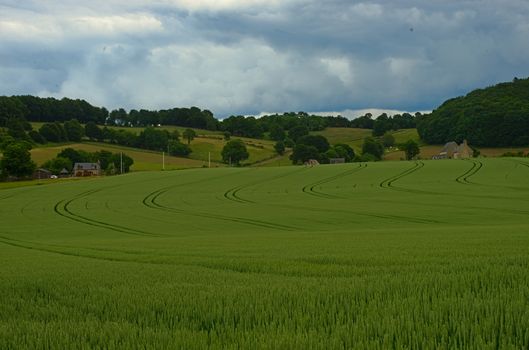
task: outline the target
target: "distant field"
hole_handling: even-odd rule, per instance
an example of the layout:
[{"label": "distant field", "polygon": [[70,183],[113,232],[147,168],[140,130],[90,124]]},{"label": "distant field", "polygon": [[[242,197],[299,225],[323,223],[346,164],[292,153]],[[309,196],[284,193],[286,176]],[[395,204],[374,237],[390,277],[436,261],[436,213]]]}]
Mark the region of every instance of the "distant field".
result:
[{"label": "distant field", "polygon": [[181,171],[145,172],[73,182],[0,190],[0,349],[29,348],[159,348],[170,349],[235,348],[306,349],[316,348],[435,349],[527,349],[529,345],[529,209],[529,159],[521,158],[467,160],[385,162],[304,167],[190,169]]},{"label": "distant field", "polygon": [[[211,159],[217,162],[222,162],[221,152],[226,142],[222,137],[198,137],[193,140],[190,145],[193,151],[189,158],[201,160],[207,160],[209,151],[211,154]],[[241,163],[244,164],[251,164],[266,160],[275,156],[275,152],[273,148],[275,142],[267,140],[262,140],[246,138],[233,137],[233,139],[239,138],[245,142],[248,151],[250,155],[249,159]]]},{"label": "distant field", "polygon": [[[124,152],[135,160],[131,170],[133,171],[162,170],[162,156],[161,152],[156,152],[131,148],[108,144],[100,143],[86,143],[80,143],[49,147],[37,148],[31,150],[32,159],[39,165],[41,165],[48,160],[54,158],[62,149],[70,147],[79,150],[84,150],[90,152],[96,152],[102,150],[106,150],[115,153]],[[185,158],[165,156],[165,170],[172,170],[186,168],[201,167],[207,164],[206,162],[199,160]]]},{"label": "distant field", "polygon": [[[34,148],[31,152],[33,161],[40,165],[48,160],[53,158],[63,149],[69,147],[90,152],[105,150],[116,153],[122,151],[134,159],[133,171],[158,170],[162,170],[162,153],[153,151],[139,149],[104,143],[90,142],[56,145]],[[165,169],[170,170],[201,167],[208,164],[208,153],[211,152],[211,158],[212,166],[226,166],[222,162],[221,152],[226,142],[223,138],[209,137],[197,137],[192,141],[190,145],[193,151],[188,158],[165,156]],[[261,162],[275,157],[275,152],[273,149],[274,142],[270,141],[241,138],[245,141],[250,156],[248,160],[241,163],[244,164],[252,164]]]}]

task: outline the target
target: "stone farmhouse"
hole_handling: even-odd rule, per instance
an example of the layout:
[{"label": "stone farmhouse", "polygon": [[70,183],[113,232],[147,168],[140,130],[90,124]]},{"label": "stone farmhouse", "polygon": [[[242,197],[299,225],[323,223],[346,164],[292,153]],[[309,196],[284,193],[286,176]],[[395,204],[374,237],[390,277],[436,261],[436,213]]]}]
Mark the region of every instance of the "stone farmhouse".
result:
[{"label": "stone farmhouse", "polygon": [[75,163],[72,171],[72,175],[76,177],[96,176],[100,176],[101,174],[101,167],[99,163]]},{"label": "stone farmhouse", "polygon": [[459,146],[455,141],[447,142],[439,154],[432,157],[432,159],[466,159],[471,158],[473,154],[473,150],[468,146],[467,140],[464,140]]}]

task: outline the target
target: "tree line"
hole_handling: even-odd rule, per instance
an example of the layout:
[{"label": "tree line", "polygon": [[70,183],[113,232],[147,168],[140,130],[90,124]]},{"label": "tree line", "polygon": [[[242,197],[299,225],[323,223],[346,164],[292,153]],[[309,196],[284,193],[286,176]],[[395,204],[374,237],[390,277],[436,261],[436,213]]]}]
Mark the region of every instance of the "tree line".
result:
[{"label": "tree line", "polygon": [[362,128],[373,129],[375,137],[381,135],[386,131],[407,128],[414,128],[416,116],[406,113],[388,117],[385,113],[375,118],[369,113],[359,118],[350,120],[342,116],[327,116],[311,115],[305,112],[289,112],[281,114],[266,115],[259,118],[251,116],[233,115],[221,120],[216,119],[212,112],[195,107],[157,110],[135,109],[128,111],[122,108],[109,111],[104,107],[97,107],[92,105],[84,100],[64,98],[63,99],[45,98],[26,95],[22,96],[0,96],[0,127],[6,126],[11,119],[20,119],[32,122],[64,122],[75,119],[84,124],[92,122],[98,125],[115,126],[133,126],[142,127],[162,125],[170,125],[226,132],[234,136],[257,138],[262,138],[274,128],[280,128],[286,131],[299,126],[307,127],[311,131],[318,131],[330,127]]},{"label": "tree line", "polygon": [[466,138],[470,145],[490,147],[524,146],[529,145],[529,79],[519,79],[515,78],[512,82],[499,84],[488,88],[475,90],[464,96],[448,100],[430,114],[422,116],[417,119],[417,129],[420,136],[425,142],[432,144],[441,144],[451,141],[461,142]]}]

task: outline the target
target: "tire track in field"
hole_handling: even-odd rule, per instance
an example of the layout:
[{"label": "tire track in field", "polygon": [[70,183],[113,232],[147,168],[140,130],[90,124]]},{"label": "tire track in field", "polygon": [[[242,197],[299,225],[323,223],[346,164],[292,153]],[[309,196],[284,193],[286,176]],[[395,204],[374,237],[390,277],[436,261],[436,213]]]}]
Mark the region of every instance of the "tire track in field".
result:
[{"label": "tire track in field", "polygon": [[[161,237],[163,235],[135,229],[124,226],[112,224],[110,223],[97,220],[74,213],[69,207],[71,203],[77,200],[107,189],[115,189],[124,186],[130,185],[131,183],[126,184],[122,184],[104,187],[99,189],[86,191],[78,195],[71,199],[64,199],[56,203],[53,208],[55,213],[70,220],[84,224],[97,227],[105,228],[113,231],[132,235]],[[144,180],[133,181],[132,183],[140,182],[141,184]],[[109,208],[107,200],[106,207]]]},{"label": "tire track in field", "polygon": [[420,194],[437,195],[446,195],[445,193],[441,193],[437,192],[420,190],[401,187],[398,187],[394,185],[395,182],[421,169],[425,166],[424,162],[420,161],[415,161],[414,165],[410,168],[398,174],[386,179],[379,183],[379,187],[392,190],[404,192]]},{"label": "tire track in field", "polygon": [[373,214],[369,213],[336,209],[317,208],[311,207],[291,205],[275,205],[281,207],[288,209],[299,209],[316,212],[341,213],[349,215],[353,215],[374,218],[390,220],[403,222],[424,224],[443,223],[444,222],[432,219],[426,219],[406,216],[385,214]]},{"label": "tire track in field", "polygon": [[86,191],[79,194],[71,199],[64,199],[58,202],[54,206],[54,212],[59,215],[73,221],[92,226],[108,229],[113,231],[131,235],[146,236],[162,236],[159,234],[152,233],[145,231],[131,228],[124,226],[108,223],[83,216],[75,213],[69,208],[73,202],[99,192],[106,188],[101,188],[99,189]]},{"label": "tire track in field", "polygon": [[[35,243],[31,242],[15,240],[0,236],[0,243],[17,248],[26,250],[43,252],[62,256],[87,259],[101,262],[124,263],[130,263],[144,265],[167,266],[175,266],[196,268],[210,271],[234,273],[247,275],[248,274],[265,275],[291,277],[297,278],[301,277],[322,277],[321,275],[305,274],[301,275],[298,273],[279,271],[270,271],[258,270],[250,268],[244,268],[229,266],[216,262],[194,262],[188,263],[173,261],[161,261],[128,259],[105,256],[98,256],[87,254],[82,254],[78,252],[70,252],[44,247],[35,246]],[[107,252],[106,250],[102,250],[91,248],[76,248],[75,249],[93,250],[97,252]],[[157,257],[168,258],[173,258],[176,256],[162,255]],[[134,253],[129,253],[135,255],[142,255]],[[121,251],[114,251],[120,253],[124,253]],[[52,247],[55,245],[46,245]]]},{"label": "tire track in field", "polygon": [[[297,228],[289,226],[261,220],[251,219],[240,217],[209,213],[193,210],[170,207],[162,205],[156,200],[161,196],[170,190],[177,187],[199,183],[212,180],[208,178],[196,181],[165,187],[152,192],[143,198],[142,203],[143,205],[152,209],[179,214],[197,217],[213,219],[221,221],[233,222],[237,223],[250,225],[265,228],[287,231],[296,231]],[[218,179],[222,177],[230,176],[233,174],[226,174],[215,179]]]},{"label": "tire track in field", "polygon": [[153,209],[190,216],[205,218],[250,225],[265,228],[287,231],[296,231],[297,228],[289,226],[261,220],[251,219],[240,217],[209,213],[191,210],[187,210],[164,206],[157,202],[158,197],[165,193],[167,190],[161,190],[150,193],[143,201],[144,205]]},{"label": "tire track in field", "polygon": [[360,164],[359,166],[353,169],[349,169],[345,171],[330,177],[311,183],[306,185],[302,188],[302,192],[314,196],[322,198],[331,199],[343,199],[343,197],[315,190],[315,187],[331,182],[362,170],[366,168],[368,164]]},{"label": "tire track in field", "polygon": [[275,176],[261,180],[251,182],[247,184],[230,189],[223,194],[224,198],[233,201],[241,203],[248,203],[255,204],[256,202],[246,199],[242,198],[238,193],[243,190],[253,186],[279,179],[293,175],[306,170],[305,167],[301,169],[296,169],[288,173]]},{"label": "tire track in field", "polygon": [[482,162],[479,161],[469,160],[469,162],[472,162],[472,167],[464,173],[458,177],[456,179],[457,182],[463,184],[467,185],[471,185],[476,184],[468,180],[470,179],[470,178],[480,171],[483,166]]}]

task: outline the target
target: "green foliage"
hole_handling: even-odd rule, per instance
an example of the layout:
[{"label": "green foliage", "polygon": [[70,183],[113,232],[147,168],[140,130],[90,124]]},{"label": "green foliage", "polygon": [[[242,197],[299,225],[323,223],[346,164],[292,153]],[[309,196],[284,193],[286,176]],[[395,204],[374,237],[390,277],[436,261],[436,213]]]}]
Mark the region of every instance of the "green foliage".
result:
[{"label": "green foliage", "polygon": [[136,141],[137,147],[141,148],[160,151],[165,151],[167,148],[169,138],[169,134],[166,130],[162,130],[156,129],[152,127],[147,127],[141,132]]},{"label": "green foliage", "polygon": [[298,125],[289,130],[288,134],[288,138],[292,139],[293,141],[297,143],[297,140],[300,138],[309,134],[309,130],[306,126],[302,125]]},{"label": "green foliage", "polygon": [[246,146],[242,140],[238,139],[234,139],[227,142],[223,148],[221,153],[223,161],[226,163],[238,165],[243,160],[248,159],[249,155]]},{"label": "green foliage", "polygon": [[328,140],[323,136],[321,135],[306,135],[298,138],[296,144],[299,145],[313,146],[317,149],[319,153],[325,153],[330,147]]},{"label": "green foliage", "polygon": [[345,144],[337,144],[333,146],[333,150],[334,150],[336,154],[336,158],[344,158],[346,163],[347,162],[352,162],[355,158],[355,153],[353,149],[349,145]]},{"label": "green foliage", "polygon": [[274,146],[274,150],[275,150],[277,154],[282,155],[285,153],[285,143],[282,141],[277,141]]},{"label": "green foliage", "polygon": [[392,129],[392,124],[390,119],[387,115],[386,113],[383,113],[375,120],[373,128],[373,136],[381,136],[385,134],[388,131]]},{"label": "green foliage", "polygon": [[[61,151],[53,161],[57,161],[59,159],[67,159],[71,164],[87,162],[99,162],[102,170],[106,171],[110,167],[112,168],[107,173],[119,173],[121,168],[121,159],[123,159],[123,163],[124,173],[129,172],[134,162],[132,158],[123,153],[113,153],[106,150],[102,150],[95,152],[88,152],[81,150],[76,150],[72,148],[66,148]],[[53,165],[48,165],[46,164],[42,167],[47,168],[52,169]],[[72,169],[71,165],[68,169],[68,171]]]},{"label": "green foliage", "polygon": [[419,145],[413,140],[409,140],[401,146],[402,150],[404,150],[406,157],[407,161],[408,160],[414,159],[418,154],[419,156],[420,150]]},{"label": "green foliage", "polygon": [[269,129],[270,140],[271,139],[275,141],[282,141],[285,139],[286,135],[284,128],[277,124],[272,124]]},{"label": "green foliage", "polygon": [[75,163],[90,162],[94,161],[93,158],[90,153],[87,152],[82,150],[76,150],[72,148],[69,147],[64,149],[57,155],[57,157],[69,159],[72,164]]},{"label": "green foliage", "polygon": [[0,150],[4,150],[10,145],[16,142],[16,141],[13,137],[8,134],[1,131],[1,128],[0,130]]},{"label": "green foliage", "polygon": [[102,130],[93,122],[88,122],[85,126],[85,135],[92,140],[96,140],[101,141],[105,138],[104,137]]},{"label": "green foliage", "polygon": [[285,146],[285,147],[292,148],[295,146],[295,142],[290,138],[288,137],[284,140]]},{"label": "green foliage", "polygon": [[64,129],[66,134],[69,141],[77,142],[81,141],[85,131],[82,125],[75,119],[71,119],[73,120],[67,121],[64,124]]},{"label": "green foliage", "polygon": [[28,134],[29,138],[34,142],[38,144],[44,144],[46,143],[46,139],[37,131],[36,130],[32,130],[28,132]]},{"label": "green foliage", "polygon": [[290,159],[294,165],[298,164],[302,164],[311,159],[319,160],[321,157],[320,153],[316,147],[308,145],[302,144],[298,144],[293,148],[293,152],[290,156]]},{"label": "green foliage", "polygon": [[21,118],[9,118],[6,122],[6,127],[8,130],[8,134],[17,140],[27,140],[28,138],[26,134],[26,127],[27,122]]},{"label": "green foliage", "polygon": [[387,132],[383,135],[382,140],[383,144],[385,148],[391,147],[395,145],[395,137],[390,133]]},{"label": "green foliage", "polygon": [[225,131],[224,130],[223,135],[225,141],[229,141],[231,138],[231,133],[229,131]]},{"label": "green foliage", "polygon": [[460,142],[466,138],[471,145],[492,147],[521,146],[529,145],[529,79],[516,79],[511,83],[504,83],[484,89],[474,90],[465,96],[448,100],[430,114],[417,119],[417,127],[419,134],[424,141],[431,144],[440,144],[451,141]]},{"label": "green foliage", "polygon": [[384,148],[382,144],[377,140],[371,137],[367,137],[369,138],[364,139],[364,142],[362,146],[362,153],[363,155],[367,153],[371,156],[373,156],[375,160],[381,160],[383,156],[384,152]]},{"label": "green foliage", "polygon": [[53,123],[49,123],[43,124],[39,130],[39,132],[44,139],[50,142],[61,142],[68,141],[67,135],[65,130],[63,126],[58,121]]},{"label": "green foliage", "polygon": [[59,175],[62,170],[65,169],[71,172],[73,165],[72,161],[70,159],[62,157],[57,157],[48,161],[42,165],[42,168],[49,170],[52,174],[57,175]]},{"label": "green foliage", "polygon": [[36,167],[35,163],[31,159],[31,155],[29,151],[31,147],[28,143],[22,142],[10,143],[4,150],[2,159],[0,161],[0,169],[2,173],[2,176],[10,176],[20,178],[28,177],[32,175]]},{"label": "green foliage", "polygon": [[110,159],[110,162],[106,169],[110,172],[115,172],[113,173],[117,174],[121,173],[121,166],[123,166],[123,173],[127,173],[130,171],[130,167],[134,164],[134,160],[131,157],[124,153],[114,153]]},{"label": "green foliage", "polygon": [[184,157],[188,156],[191,152],[191,148],[187,145],[180,142],[176,140],[173,139],[168,141],[168,153],[173,156],[180,156]]},{"label": "green foliage", "polygon": [[183,135],[182,133],[183,137],[187,140],[188,146],[192,140],[196,137],[196,133],[193,129],[189,129],[189,128],[185,130],[184,129]]}]

